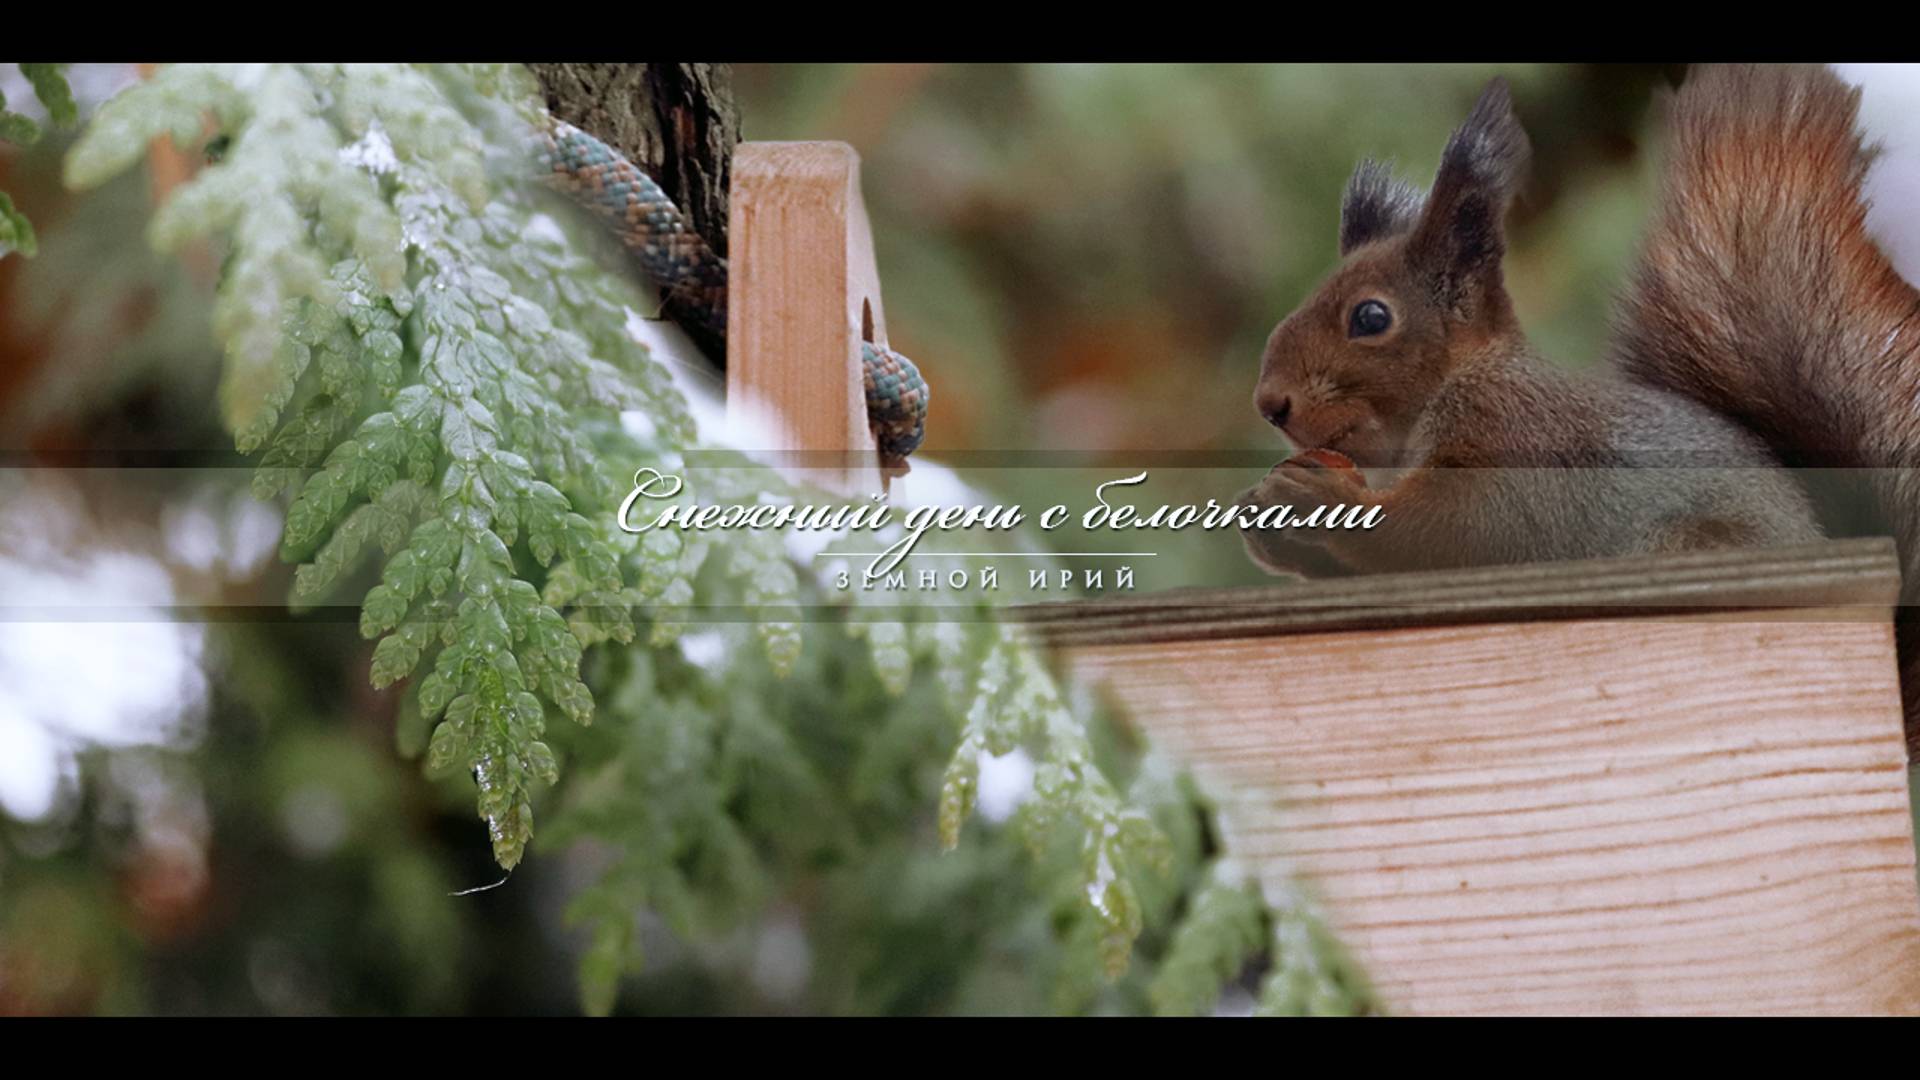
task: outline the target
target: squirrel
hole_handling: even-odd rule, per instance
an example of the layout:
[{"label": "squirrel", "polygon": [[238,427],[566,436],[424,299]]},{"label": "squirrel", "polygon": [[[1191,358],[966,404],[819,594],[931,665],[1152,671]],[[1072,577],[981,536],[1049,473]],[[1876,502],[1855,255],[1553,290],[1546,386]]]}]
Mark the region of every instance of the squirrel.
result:
[{"label": "squirrel", "polygon": [[[1874,153],[1856,128],[1860,93],[1822,65],[1699,65],[1667,100],[1667,136],[1661,192],[1622,298],[1602,371],[1578,375],[1551,366],[1528,345],[1502,281],[1506,218],[1530,153],[1504,80],[1494,79],[1446,144],[1431,190],[1423,194],[1371,160],[1354,171],[1341,204],[1338,267],[1267,339],[1254,406],[1297,447],[1345,454],[1359,471],[1293,457],[1237,500],[1255,506],[1382,508],[1373,530],[1242,530],[1249,555],[1268,571],[1312,576],[1811,542],[1835,525],[1896,538],[1905,583],[1896,624],[1910,755],[1920,752],[1920,478],[1903,467],[1920,459],[1920,296],[1868,234],[1862,185]],[[1802,469],[1862,469],[1812,492]]]}]

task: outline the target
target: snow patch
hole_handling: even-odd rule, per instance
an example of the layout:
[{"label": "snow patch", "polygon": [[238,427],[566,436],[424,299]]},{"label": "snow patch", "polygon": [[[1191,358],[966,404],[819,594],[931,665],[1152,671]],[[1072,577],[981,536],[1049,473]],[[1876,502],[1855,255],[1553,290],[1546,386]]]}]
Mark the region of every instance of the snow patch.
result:
[{"label": "snow patch", "polygon": [[362,169],[376,176],[389,174],[398,168],[399,163],[391,141],[377,118],[370,122],[366,131],[359,140],[340,149],[339,156],[342,162]]}]

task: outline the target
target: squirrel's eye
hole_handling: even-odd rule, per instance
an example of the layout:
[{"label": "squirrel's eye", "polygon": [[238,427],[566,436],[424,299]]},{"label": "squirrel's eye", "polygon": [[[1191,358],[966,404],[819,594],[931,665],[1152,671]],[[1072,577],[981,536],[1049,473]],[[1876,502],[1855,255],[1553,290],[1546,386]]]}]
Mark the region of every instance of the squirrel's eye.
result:
[{"label": "squirrel's eye", "polygon": [[1385,304],[1377,300],[1366,300],[1357,305],[1351,312],[1349,324],[1349,337],[1363,337],[1374,336],[1386,331],[1392,325],[1392,316]]}]

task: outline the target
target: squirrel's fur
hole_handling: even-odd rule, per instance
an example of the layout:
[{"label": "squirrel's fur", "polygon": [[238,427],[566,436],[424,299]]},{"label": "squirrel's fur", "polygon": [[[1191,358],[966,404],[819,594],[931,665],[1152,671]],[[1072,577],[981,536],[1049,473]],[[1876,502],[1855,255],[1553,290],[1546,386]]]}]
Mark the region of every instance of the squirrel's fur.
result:
[{"label": "squirrel's fur", "polygon": [[[1900,640],[1910,746],[1920,733],[1920,620],[1905,617],[1920,590],[1920,481],[1906,467],[1920,463],[1920,297],[1868,235],[1862,185],[1873,154],[1857,132],[1858,92],[1821,65],[1697,67],[1669,102],[1663,189],[1617,317],[1610,364],[1598,375],[1571,375],[1537,358],[1517,323],[1501,277],[1505,213],[1521,182],[1529,151],[1503,83],[1495,80],[1448,143],[1432,187],[1425,197],[1370,161],[1355,172],[1342,207],[1340,267],[1270,336],[1255,403],[1298,447],[1342,450],[1365,469],[1371,487],[1360,488],[1338,472],[1281,465],[1241,500],[1261,505],[1380,505],[1385,512],[1374,530],[1250,530],[1244,537],[1255,560],[1279,573],[1372,571],[1802,542],[1824,535],[1813,502],[1791,468],[1856,468],[1867,516],[1830,525],[1896,536],[1905,575]],[[1392,324],[1376,333],[1380,313],[1358,311],[1370,301],[1388,308]]]}]

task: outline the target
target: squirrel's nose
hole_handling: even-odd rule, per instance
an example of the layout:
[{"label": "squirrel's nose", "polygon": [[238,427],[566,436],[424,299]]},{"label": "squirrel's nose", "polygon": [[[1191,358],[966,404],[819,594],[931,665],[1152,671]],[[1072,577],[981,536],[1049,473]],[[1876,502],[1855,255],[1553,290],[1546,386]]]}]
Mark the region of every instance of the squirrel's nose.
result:
[{"label": "squirrel's nose", "polygon": [[1291,397],[1282,395],[1276,403],[1270,401],[1261,403],[1261,412],[1265,419],[1276,428],[1284,432],[1291,413]]}]

